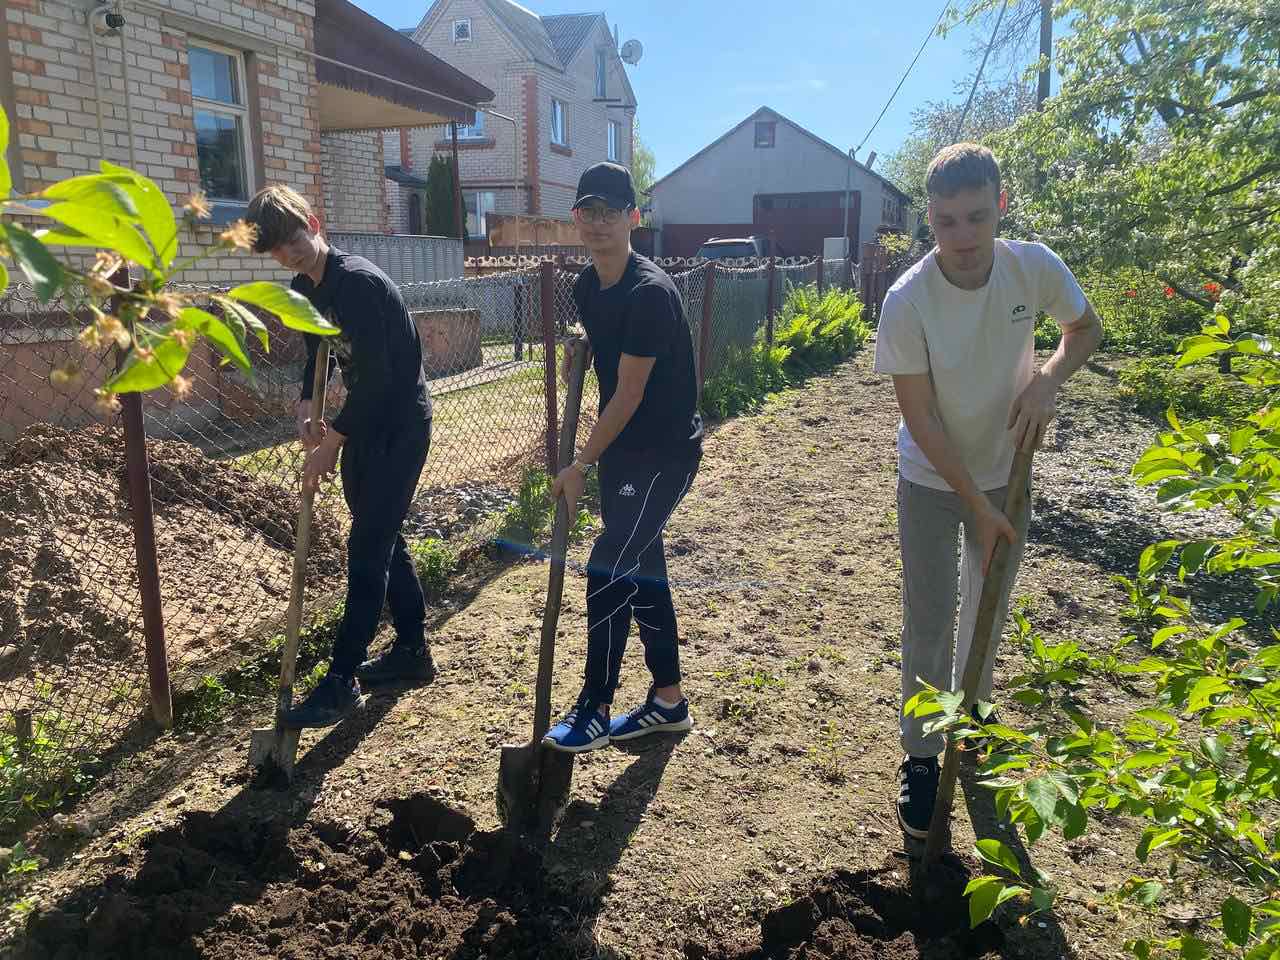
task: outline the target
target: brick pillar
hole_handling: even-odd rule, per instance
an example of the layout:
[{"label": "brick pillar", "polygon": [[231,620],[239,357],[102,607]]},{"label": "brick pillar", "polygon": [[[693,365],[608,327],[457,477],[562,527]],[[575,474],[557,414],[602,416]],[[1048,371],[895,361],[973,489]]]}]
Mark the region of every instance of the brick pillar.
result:
[{"label": "brick pillar", "polygon": [[410,133],[409,129],[405,127],[400,127],[399,132],[400,158],[399,163],[403,171],[409,171],[412,167],[412,156],[410,142]]}]

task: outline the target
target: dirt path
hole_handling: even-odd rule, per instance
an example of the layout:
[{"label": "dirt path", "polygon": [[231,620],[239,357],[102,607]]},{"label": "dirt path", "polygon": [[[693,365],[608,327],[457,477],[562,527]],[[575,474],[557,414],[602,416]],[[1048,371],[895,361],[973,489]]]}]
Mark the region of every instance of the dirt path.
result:
[{"label": "dirt path", "polygon": [[[529,885],[537,871],[501,843],[493,800],[499,744],[526,738],[546,568],[534,563],[474,568],[468,591],[439,612],[434,644],[443,675],[431,688],[372,699],[361,720],[303,738],[299,783],[291,794],[254,789],[242,773],[248,726],[267,717],[258,707],[201,736],[167,736],[103,783],[80,817],[106,830],[41,879],[37,892],[42,909],[19,957],[596,957],[657,958],[753,956],[1096,958],[1121,956],[1122,936],[1087,909],[1095,882],[1128,872],[1132,838],[1107,826],[1068,849],[1047,847],[1036,854],[1070,896],[1055,916],[1020,925],[1012,907],[976,939],[904,909],[892,801],[896,793],[899,588],[894,496],[896,415],[889,386],[873,374],[866,354],[750,416],[723,425],[709,438],[703,472],[670,526],[668,546],[684,640],[683,666],[698,725],[688,737],[637,752],[607,749],[579,760],[572,805],[543,865],[545,884]],[[1046,633],[1095,644],[1121,635],[1110,572],[1128,572],[1143,545],[1160,537],[1161,516],[1122,479],[1153,427],[1120,409],[1107,367],[1083,370],[1068,392],[1056,432],[1038,460],[1033,538],[1015,596]],[[568,705],[579,687],[584,640],[582,579],[569,577],[557,662],[556,711]],[[1006,837],[980,792],[967,783],[956,821],[956,849],[972,848],[971,818],[984,834]],[[626,660],[620,708],[643,696],[647,681],[637,643]],[[1015,671],[1021,656],[1005,649],[997,675]]]}]

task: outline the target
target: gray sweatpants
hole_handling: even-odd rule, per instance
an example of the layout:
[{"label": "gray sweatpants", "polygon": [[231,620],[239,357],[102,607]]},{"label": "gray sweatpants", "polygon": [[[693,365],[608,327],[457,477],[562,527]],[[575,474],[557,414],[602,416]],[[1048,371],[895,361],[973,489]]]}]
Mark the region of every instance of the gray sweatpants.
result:
[{"label": "gray sweatpants", "polygon": [[[977,538],[959,537],[961,528],[970,529],[972,514],[956,493],[928,488],[898,477],[898,522],[903,573],[903,610],[901,690],[902,704],[921,689],[917,677],[941,689],[959,690],[971,643],[980,595],[983,585],[981,546]],[[1008,565],[987,659],[982,671],[977,699],[990,700],[995,653],[1007,614],[1011,589],[1023,555],[1030,508],[1024,514],[1018,540]],[[900,716],[900,733],[903,749],[910,756],[925,757],[938,755],[945,745],[941,733],[926,736],[921,729],[927,718]],[[985,492],[999,510],[1004,505],[1005,488]],[[960,616],[957,633],[957,575],[959,580]],[[959,538],[961,555],[958,573],[956,558]]]}]

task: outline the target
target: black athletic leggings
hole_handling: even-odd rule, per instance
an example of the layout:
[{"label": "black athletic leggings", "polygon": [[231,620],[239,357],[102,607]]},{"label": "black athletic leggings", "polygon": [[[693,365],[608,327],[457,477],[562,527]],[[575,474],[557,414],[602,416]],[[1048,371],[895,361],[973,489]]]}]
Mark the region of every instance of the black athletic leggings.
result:
[{"label": "black athletic leggings", "polygon": [[695,478],[702,454],[675,460],[657,460],[651,455],[619,451],[605,454],[599,465],[604,531],[595,542],[588,563],[587,590],[588,639],[584,694],[596,703],[612,703],[633,617],[645,650],[645,659],[656,687],[673,685],[680,681],[677,627],[664,554],[663,528]]}]

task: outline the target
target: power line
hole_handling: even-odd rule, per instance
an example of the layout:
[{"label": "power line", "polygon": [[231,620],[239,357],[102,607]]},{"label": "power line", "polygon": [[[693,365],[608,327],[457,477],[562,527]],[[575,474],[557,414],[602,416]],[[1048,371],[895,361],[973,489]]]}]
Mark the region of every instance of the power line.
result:
[{"label": "power line", "polygon": [[969,111],[978,85],[981,79],[986,64],[999,32],[1001,24],[1008,6],[1009,0],[1004,0],[993,31],[978,71],[976,75],[963,111],[960,117],[952,141],[959,141],[961,132]]},{"label": "power line", "polygon": [[951,4],[951,0],[947,0],[944,4],[935,23],[925,38],[911,63],[897,85],[867,134],[854,150],[853,154],[858,153],[871,136],[919,59],[931,37],[935,34]]}]

